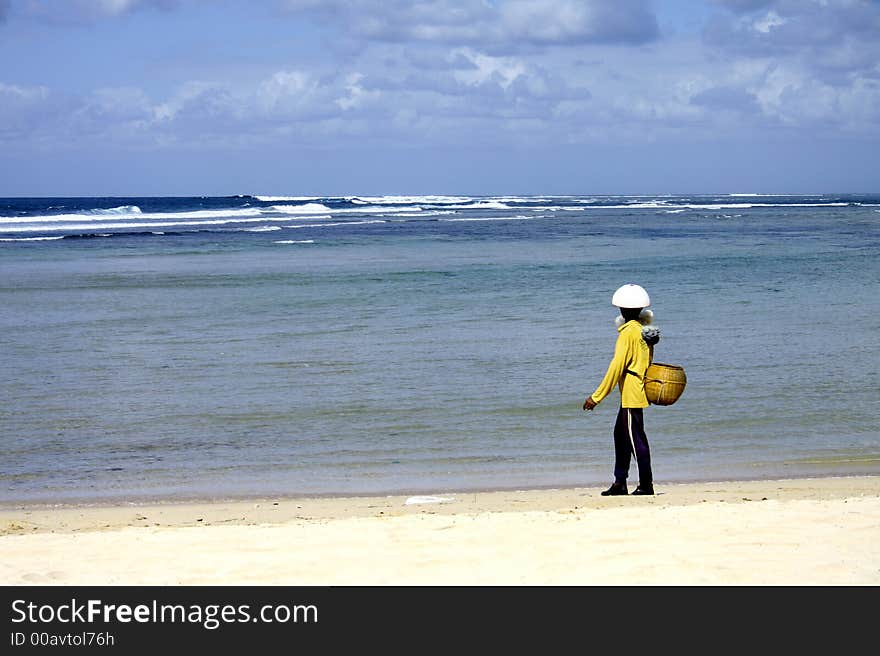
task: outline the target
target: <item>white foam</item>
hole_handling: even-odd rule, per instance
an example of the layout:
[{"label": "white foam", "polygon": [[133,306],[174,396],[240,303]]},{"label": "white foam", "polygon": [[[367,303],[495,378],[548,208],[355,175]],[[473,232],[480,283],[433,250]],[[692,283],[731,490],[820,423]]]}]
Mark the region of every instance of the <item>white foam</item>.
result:
[{"label": "white foam", "polygon": [[198,210],[181,212],[165,213],[146,213],[135,215],[134,218],[141,218],[153,220],[173,220],[178,218],[193,219],[208,219],[219,218],[261,216],[265,211],[257,207],[248,209],[228,210]]},{"label": "white foam", "polygon": [[454,501],[454,497],[424,496],[413,496],[406,499],[405,505],[427,504],[434,503],[442,503]]},{"label": "white foam", "polygon": [[308,239],[310,240],[277,240],[272,243],[279,244],[311,244],[315,243],[315,240]]},{"label": "white foam", "polygon": [[726,195],[730,197],[786,197],[786,194],[772,194],[750,193],[731,193]]},{"label": "white foam", "polygon": [[37,237],[15,238],[0,238],[0,242],[8,242],[31,241],[38,241],[59,240],[65,238],[62,236],[57,236],[55,237]]},{"label": "white foam", "polygon": [[436,210],[435,211],[405,212],[388,213],[386,216],[395,217],[401,216],[410,217],[419,217],[438,216],[456,214],[457,210]]},{"label": "white foam", "polygon": [[[511,203],[509,202],[530,204],[535,203],[550,203],[560,199],[568,199],[573,197],[564,195],[554,196],[507,196],[493,197],[489,200],[493,202]],[[579,201],[582,202],[591,202],[589,201]]]},{"label": "white foam", "polygon": [[693,207],[699,209],[735,209],[744,208],[765,207],[769,208],[780,207],[845,207],[850,204],[846,202],[833,202],[831,203],[761,203],[743,204],[715,205],[701,206],[697,205],[685,207]]},{"label": "white foam", "polygon": [[261,227],[249,228],[244,229],[244,231],[251,232],[267,232],[280,230],[283,229],[279,226],[259,226]]},{"label": "white foam", "polygon": [[663,202],[636,203],[616,205],[593,206],[589,209],[603,210],[612,209],[666,209],[670,208],[683,209],[702,209],[711,210],[734,209],[743,209],[763,207],[770,208],[795,207],[829,207],[848,206],[849,204],[844,202],[836,203],[728,203],[706,204],[671,204]]},{"label": "white foam", "polygon": [[122,206],[106,209],[94,209],[86,211],[88,214],[99,215],[127,215],[131,214],[138,215],[142,214],[141,210],[138,206],[130,205]]},{"label": "white foam", "polygon": [[[375,206],[365,206],[354,209],[350,208],[335,210],[333,212],[346,213],[386,213],[389,211],[389,207]],[[394,207],[393,210],[397,213],[407,212],[405,213],[419,212],[423,211],[423,208],[417,205],[411,205],[413,206]]]},{"label": "white foam", "polygon": [[291,225],[283,226],[286,228],[296,229],[303,228],[319,228],[339,226],[344,226],[359,225],[372,224],[385,223],[388,221],[382,220],[365,220],[363,221],[335,222],[331,223],[309,224]]},{"label": "white foam", "polygon": [[99,226],[103,225],[103,221],[112,220],[135,219],[144,220],[209,219],[223,217],[238,217],[259,216],[263,214],[263,210],[256,208],[233,210],[199,210],[183,212],[165,213],[144,213],[135,206],[126,206],[126,208],[116,208],[112,211],[106,211],[52,215],[43,215],[27,217],[0,217],[0,224],[26,224],[86,221],[92,221],[94,225]]},{"label": "white foam", "polygon": [[[661,201],[659,202],[650,202],[632,203],[613,205],[592,205],[588,207],[584,209],[596,210],[617,209],[663,209],[671,207],[667,202]],[[686,208],[691,207],[686,205],[681,206],[675,205],[674,207],[681,207]]]},{"label": "white foam", "polygon": [[[330,208],[321,204],[310,203],[303,205],[281,205],[271,206],[272,211],[294,215],[301,214],[305,215],[319,213],[343,214],[388,213],[389,207],[377,206],[365,206],[354,208]],[[419,212],[423,209],[418,206],[410,206],[408,207],[394,207],[392,211],[399,212]]]},{"label": "white foam", "polygon": [[436,204],[465,203],[471,201],[472,197],[444,196],[435,195],[421,196],[405,196],[390,195],[386,196],[358,196],[346,198],[355,204],[410,204],[415,203]]},{"label": "white foam", "polygon": [[440,221],[455,222],[468,222],[491,221],[501,221],[524,220],[530,220],[544,217],[527,216],[523,215],[517,215],[515,216],[491,217],[466,217],[456,218],[440,219]]},{"label": "white foam", "polygon": [[[290,217],[269,217],[263,216],[256,218],[231,218],[223,220],[198,220],[184,221],[178,220],[158,221],[125,222],[109,223],[104,221],[76,224],[54,225],[23,225],[6,227],[2,228],[2,232],[13,233],[57,231],[66,231],[104,229],[164,228],[172,228],[182,226],[199,226],[207,228],[214,226],[233,224],[273,221],[288,221]],[[149,218],[149,215],[144,215],[144,218]]]},{"label": "white foam", "polygon": [[[320,203],[307,203],[302,205],[278,205],[267,208],[247,208],[232,210],[199,210],[169,213],[144,213],[135,206],[127,206],[94,212],[22,217],[0,217],[1,232],[24,232],[42,230],[88,230],[98,228],[124,228],[163,227],[189,225],[223,225],[227,223],[290,220],[290,216],[301,216],[312,219],[329,218],[333,214],[381,214],[389,212],[387,207],[375,206],[332,209]],[[415,213],[424,211],[420,206],[394,207],[396,213]],[[75,224],[59,228],[50,226],[57,223]],[[133,221],[123,225],[118,221]],[[271,216],[274,214],[284,215],[280,217]],[[112,220],[118,223],[107,223]]]},{"label": "white foam", "polygon": [[288,214],[311,214],[326,213],[332,210],[328,207],[320,203],[307,203],[300,205],[279,205],[271,206],[270,210],[276,212]]},{"label": "white foam", "polygon": [[323,197],[303,196],[254,196],[257,200],[265,202],[275,202],[298,201],[318,200]]},{"label": "white foam", "polygon": [[[307,215],[288,215],[284,217],[284,220],[309,220],[330,219],[333,217],[328,214],[309,214]],[[278,220],[277,218],[272,220]]]},{"label": "white foam", "polygon": [[463,204],[450,204],[443,206],[448,209],[511,209],[507,204],[495,201],[476,201],[478,202]]}]

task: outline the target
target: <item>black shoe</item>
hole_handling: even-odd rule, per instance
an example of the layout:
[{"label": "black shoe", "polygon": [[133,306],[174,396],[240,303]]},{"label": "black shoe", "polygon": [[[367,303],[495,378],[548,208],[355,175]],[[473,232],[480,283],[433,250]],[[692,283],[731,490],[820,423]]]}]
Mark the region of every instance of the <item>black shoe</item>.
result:
[{"label": "black shoe", "polygon": [[627,487],[625,483],[619,483],[615,482],[606,490],[600,493],[603,496],[626,495],[628,494]]},{"label": "black shoe", "polygon": [[652,485],[647,485],[639,484],[632,494],[633,495],[654,495],[654,490]]}]

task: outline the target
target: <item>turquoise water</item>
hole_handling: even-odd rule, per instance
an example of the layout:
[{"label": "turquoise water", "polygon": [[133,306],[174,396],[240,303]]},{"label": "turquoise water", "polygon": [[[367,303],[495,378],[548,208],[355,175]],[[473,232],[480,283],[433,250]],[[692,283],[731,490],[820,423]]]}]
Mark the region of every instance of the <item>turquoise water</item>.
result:
[{"label": "turquoise water", "polygon": [[263,495],[396,493],[605,484],[611,479],[616,392],[590,414],[580,406],[605,373],[616,335],[611,295],[619,285],[634,281],[648,289],[661,335],[654,360],[684,365],[689,384],[677,404],[645,410],[656,484],[684,481],[880,473],[880,430],[873,411],[878,399],[880,196],[736,197],[294,198],[233,197],[205,199],[0,199],[0,324],[4,370],[0,383],[0,501],[66,501]]}]

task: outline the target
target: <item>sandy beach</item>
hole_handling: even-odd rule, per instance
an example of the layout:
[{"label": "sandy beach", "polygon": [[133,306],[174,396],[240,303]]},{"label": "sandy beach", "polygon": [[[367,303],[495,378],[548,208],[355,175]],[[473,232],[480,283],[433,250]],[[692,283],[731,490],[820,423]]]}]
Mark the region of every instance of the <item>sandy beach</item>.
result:
[{"label": "sandy beach", "polygon": [[434,495],[334,498],[290,498],[78,506],[7,506],[0,508],[0,584],[13,585],[875,585],[880,583],[880,476],[657,485],[655,497],[602,497],[598,488],[439,493]]}]

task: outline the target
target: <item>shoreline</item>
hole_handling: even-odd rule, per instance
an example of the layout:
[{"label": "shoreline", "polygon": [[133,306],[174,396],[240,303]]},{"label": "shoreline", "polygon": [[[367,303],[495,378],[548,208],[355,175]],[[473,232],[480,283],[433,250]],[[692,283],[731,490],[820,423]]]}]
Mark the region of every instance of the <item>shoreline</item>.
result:
[{"label": "shoreline", "polygon": [[[212,522],[235,523],[237,519],[245,524],[286,522],[295,519],[328,519],[427,512],[445,514],[517,511],[549,511],[569,505],[601,509],[615,502],[661,505],[689,505],[708,502],[737,502],[759,500],[825,499],[880,494],[880,475],[851,475],[756,479],[740,479],[655,483],[656,495],[644,497],[601,497],[600,492],[608,486],[553,486],[395,492],[386,494],[269,495],[209,497],[109,499],[91,502],[0,502],[0,536],[28,532],[51,532],[100,530],[128,526],[157,526],[170,527],[194,525],[209,526]],[[143,518],[133,525],[129,517],[134,510]]]},{"label": "shoreline", "polygon": [[[118,495],[95,497],[73,496],[56,502],[45,498],[26,498],[15,500],[0,500],[0,516],[9,511],[25,510],[29,511],[62,509],[192,505],[215,504],[257,503],[269,501],[318,501],[403,498],[417,496],[483,495],[520,492],[533,493],[572,490],[583,491],[605,489],[608,485],[608,480],[599,483],[555,484],[494,486],[416,488],[358,492],[317,492],[217,494],[204,493],[159,495],[147,494]],[[692,486],[702,486],[770,483],[846,479],[880,479],[880,472],[860,472],[853,473],[830,473],[800,474],[787,476],[773,475],[748,477],[671,479],[655,483],[658,495],[662,494],[661,488]],[[630,486],[634,490],[637,481],[633,481]]]},{"label": "shoreline", "polygon": [[0,507],[0,583],[8,585],[255,585],[640,584],[778,584],[877,585],[880,581],[880,476],[841,476],[836,477],[656,484],[656,496],[601,497],[604,486],[377,496],[271,498],[102,505]]}]

